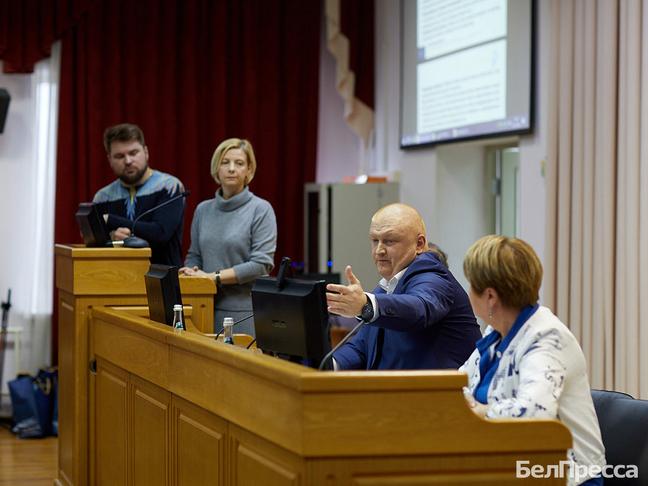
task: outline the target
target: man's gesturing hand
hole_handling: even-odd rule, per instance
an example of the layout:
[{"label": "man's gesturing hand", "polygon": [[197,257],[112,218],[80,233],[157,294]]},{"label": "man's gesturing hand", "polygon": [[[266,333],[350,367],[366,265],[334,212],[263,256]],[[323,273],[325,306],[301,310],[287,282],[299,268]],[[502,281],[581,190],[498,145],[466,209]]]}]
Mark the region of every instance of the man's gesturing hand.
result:
[{"label": "man's gesturing hand", "polygon": [[360,282],[353,273],[350,265],[345,268],[345,274],[349,285],[327,284],[327,303],[329,312],[348,317],[356,316],[360,314],[364,305],[368,301]]}]

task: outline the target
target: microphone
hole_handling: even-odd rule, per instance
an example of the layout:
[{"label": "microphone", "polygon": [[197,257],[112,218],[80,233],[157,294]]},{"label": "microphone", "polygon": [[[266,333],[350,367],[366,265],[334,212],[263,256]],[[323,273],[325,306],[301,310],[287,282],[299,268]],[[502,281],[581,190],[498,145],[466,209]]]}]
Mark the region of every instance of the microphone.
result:
[{"label": "microphone", "polygon": [[142,217],[178,200],[186,197],[190,195],[190,191],[187,190],[158,205],[145,211],[135,218],[131,226],[131,235],[123,240],[123,246],[129,248],[145,248],[149,247],[149,243],[145,240],[136,236],[135,235],[135,228],[137,223]]},{"label": "microphone", "polygon": [[279,290],[282,290],[285,285],[286,281],[287,275],[290,269],[291,259],[288,257],[283,257],[279,268],[277,277],[276,281],[276,285]]},{"label": "microphone", "polygon": [[318,368],[318,371],[322,371],[328,360],[332,358],[335,352],[351,338],[367,321],[362,320],[332,349],[322,360]]}]

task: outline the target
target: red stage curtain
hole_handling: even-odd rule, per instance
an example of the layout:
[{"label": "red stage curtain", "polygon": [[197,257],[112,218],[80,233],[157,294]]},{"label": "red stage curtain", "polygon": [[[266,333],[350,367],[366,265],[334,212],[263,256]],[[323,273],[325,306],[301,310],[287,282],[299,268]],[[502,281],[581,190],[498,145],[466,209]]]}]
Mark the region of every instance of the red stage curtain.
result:
[{"label": "red stage curtain", "polygon": [[53,42],[59,39],[62,33],[77,23],[84,13],[95,0],[0,0],[0,57],[3,61],[3,72],[8,73],[32,73],[36,62],[50,55]]},{"label": "red stage curtain", "polygon": [[192,192],[187,202],[184,252],[188,249],[190,223],[196,204],[214,195],[216,185],[210,175],[210,158],[217,144],[227,137],[249,138],[255,149],[259,167],[250,190],[271,202],[277,215],[279,234],[276,263],[285,255],[303,260],[303,184],[315,179],[317,128],[320,22],[321,2],[296,0],[218,1],[109,0],[95,3],[84,18],[63,35],[58,148],[55,241],[72,242],[80,240],[74,217],[78,202],[90,200],[96,190],[114,179],[102,146],[102,133],[106,126],[126,121],[140,125],[145,133],[152,167],[177,175]]}]

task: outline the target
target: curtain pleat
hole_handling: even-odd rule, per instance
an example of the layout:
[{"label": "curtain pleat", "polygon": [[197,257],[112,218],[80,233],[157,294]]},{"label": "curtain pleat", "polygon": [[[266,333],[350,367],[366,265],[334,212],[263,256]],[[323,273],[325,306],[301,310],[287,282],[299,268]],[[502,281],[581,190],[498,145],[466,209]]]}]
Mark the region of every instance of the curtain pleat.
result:
[{"label": "curtain pleat", "polygon": [[593,387],[621,390],[648,399],[648,359],[645,352],[648,347],[648,177],[648,102],[644,94],[648,72],[648,25],[647,0],[556,0],[550,6],[552,27],[551,68],[557,71],[551,75],[547,158],[547,236],[545,300],[570,327],[580,342],[588,360],[590,380]]},{"label": "curtain pleat", "polygon": [[[628,252],[627,244],[630,240],[621,231],[616,231],[615,236],[615,243],[617,250],[615,257],[615,264],[617,271],[615,278],[615,289],[618,295],[614,318],[614,322],[624,323],[614,328],[614,383],[621,388],[626,381],[625,358],[624,353],[626,346],[627,332],[630,325],[628,320],[629,312],[628,305],[631,299],[627,285],[627,260],[632,257]],[[627,106],[628,100],[628,20],[626,16],[627,1],[623,1],[620,6],[619,24],[620,28],[619,35],[618,117],[617,175],[619,187],[625,186],[627,182],[627,177],[631,172],[628,157],[629,152],[628,115],[631,108]],[[619,230],[628,227],[628,219],[629,201],[627,195],[620,193],[615,209],[617,222]]]},{"label": "curtain pleat", "polygon": [[559,22],[560,16],[560,0],[553,0],[549,3],[550,21],[552,28],[549,45],[550,54],[547,69],[549,73],[549,100],[547,104],[547,158],[545,178],[547,195],[545,203],[546,219],[546,230],[545,259],[543,285],[543,295],[544,303],[556,312],[557,300],[557,248],[558,244],[557,225],[557,211],[558,205],[557,190],[558,180],[557,176],[558,142],[559,137],[558,122],[558,103],[554,101],[559,91],[558,86],[558,67],[560,39],[558,35],[560,26]]},{"label": "curtain pleat", "polygon": [[[573,79],[572,90],[573,96],[572,125],[572,151],[571,158],[573,162],[571,169],[571,225],[569,248],[570,262],[568,304],[569,325],[575,336],[582,341],[583,330],[582,319],[583,273],[582,246],[584,238],[584,228],[582,216],[583,210],[584,175],[585,169],[584,147],[585,129],[584,121],[585,95],[585,57],[573,55],[583,51],[585,42],[584,33],[585,24],[584,5],[582,1],[577,1],[574,6],[573,24],[574,28],[573,32],[574,42],[571,56],[573,64]],[[569,191],[570,187],[565,187],[564,191]]]},{"label": "curtain pleat", "polygon": [[[637,271],[639,278],[639,305],[638,338],[639,360],[637,372],[639,379],[639,395],[644,398],[648,397],[648,331],[648,273],[648,215],[648,94],[642,95],[636,102],[641,107],[639,136],[640,142],[640,152],[639,185],[641,189],[639,195],[639,258]],[[648,0],[643,0],[641,4],[641,27],[640,42],[641,50],[640,54],[641,76],[640,86],[645,86],[648,81],[648,48],[643,46],[648,46]]]},{"label": "curtain pleat", "polygon": [[[559,71],[561,75],[559,81],[559,115],[558,126],[560,136],[558,140],[558,160],[570,160],[572,151],[573,120],[573,58],[574,40],[572,35],[574,19],[574,2],[561,3],[561,12],[560,35],[561,45],[559,53]],[[570,260],[571,216],[570,205],[572,165],[560,163],[557,167],[557,190],[559,203],[557,215],[557,234],[558,240],[557,255],[557,268],[562,269],[570,269]],[[562,271],[557,274],[557,288],[561,289],[556,296],[556,311],[558,315],[569,316],[569,291],[571,275],[569,271]]]},{"label": "curtain pleat", "polygon": [[591,305],[594,289],[593,275],[594,259],[593,240],[591,231],[595,222],[594,203],[595,199],[594,182],[595,130],[595,115],[597,102],[596,98],[595,83],[591,82],[595,77],[596,65],[595,23],[596,15],[596,8],[585,8],[590,0],[579,0],[580,11],[583,21],[583,65],[582,85],[583,99],[583,195],[583,213],[580,218],[583,230],[581,254],[582,276],[582,301],[578,303],[581,309],[581,344],[589,363],[593,357],[594,332],[592,327],[593,319],[593,310]]},{"label": "curtain pleat", "polygon": [[618,154],[618,194],[617,217],[618,223],[617,234],[617,260],[616,289],[619,297],[615,315],[615,345],[615,384],[624,389],[638,389],[637,373],[633,370],[638,362],[637,348],[639,315],[638,309],[639,285],[638,273],[636,267],[639,257],[639,196],[640,104],[635,102],[640,98],[640,66],[637,62],[640,57],[641,25],[640,6],[638,0],[620,2],[619,18],[620,22],[619,90],[618,131],[619,135]]}]

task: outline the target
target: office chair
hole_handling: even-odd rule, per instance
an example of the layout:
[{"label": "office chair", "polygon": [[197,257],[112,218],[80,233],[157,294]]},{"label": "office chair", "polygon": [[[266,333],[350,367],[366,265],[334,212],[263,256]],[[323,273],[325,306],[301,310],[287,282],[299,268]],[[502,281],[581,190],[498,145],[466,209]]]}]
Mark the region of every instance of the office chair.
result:
[{"label": "office chair", "polygon": [[648,486],[648,401],[636,399],[627,394],[619,392],[602,390],[592,390],[592,396],[600,427],[608,465],[637,465],[639,470],[638,478],[604,478],[605,486],[626,485],[637,485]]}]

